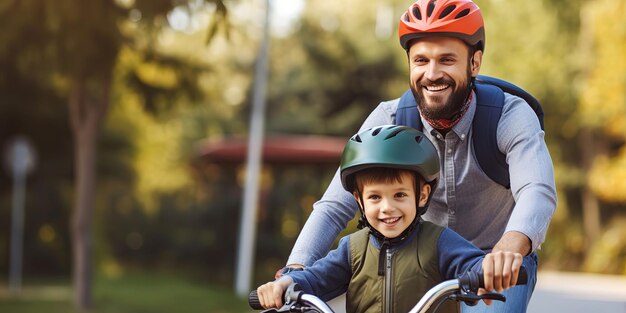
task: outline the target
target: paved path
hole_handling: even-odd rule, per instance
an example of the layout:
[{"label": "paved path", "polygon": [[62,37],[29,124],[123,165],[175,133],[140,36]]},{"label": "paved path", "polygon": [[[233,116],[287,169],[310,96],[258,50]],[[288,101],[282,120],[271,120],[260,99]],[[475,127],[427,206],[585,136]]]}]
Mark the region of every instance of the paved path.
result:
[{"label": "paved path", "polygon": [[599,313],[626,313],[626,276],[599,275],[595,274],[552,272],[546,272],[540,271],[538,275],[538,280],[537,285],[529,306],[528,313],[544,313],[559,312],[580,313],[584,312]]}]

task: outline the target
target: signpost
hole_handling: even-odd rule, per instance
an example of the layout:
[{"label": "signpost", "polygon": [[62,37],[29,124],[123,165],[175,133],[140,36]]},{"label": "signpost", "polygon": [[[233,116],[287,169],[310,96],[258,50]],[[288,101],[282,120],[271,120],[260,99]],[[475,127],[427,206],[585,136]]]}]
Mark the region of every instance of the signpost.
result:
[{"label": "signpost", "polygon": [[26,178],[27,174],[33,170],[36,162],[36,158],[34,148],[26,138],[20,136],[11,141],[5,151],[5,156],[6,164],[13,178],[13,190],[12,201],[10,246],[9,279],[9,290],[13,293],[17,293],[21,291],[22,277],[22,257],[23,253],[24,213]]},{"label": "signpost", "polygon": [[254,262],[254,255],[256,227],[256,215],[258,200],[259,177],[261,166],[261,157],[264,128],[266,97],[269,45],[270,40],[269,35],[270,1],[265,0],[265,11],[263,37],[256,64],[251,117],[246,171],[246,177],[244,189],[244,197],[242,207],[242,214],[240,224],[238,249],[235,280],[235,292],[242,297],[249,293],[252,279],[252,270]]}]

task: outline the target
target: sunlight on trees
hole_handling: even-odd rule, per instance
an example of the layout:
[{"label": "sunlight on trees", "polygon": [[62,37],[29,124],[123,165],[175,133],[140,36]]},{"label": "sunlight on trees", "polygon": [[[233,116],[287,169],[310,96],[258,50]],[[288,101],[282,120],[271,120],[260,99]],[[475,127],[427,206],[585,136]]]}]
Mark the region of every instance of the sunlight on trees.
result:
[{"label": "sunlight on trees", "polygon": [[[626,13],[626,1],[603,0],[591,2],[586,4],[590,30],[593,40],[590,44],[592,51],[592,56],[588,61],[588,74],[581,95],[579,116],[583,124],[589,127],[600,129],[610,141],[614,140],[622,144],[626,141],[626,24],[622,22]],[[609,155],[601,155],[596,159],[590,172],[589,185],[599,196],[608,201],[626,203],[626,146],[619,149],[609,147]]]}]

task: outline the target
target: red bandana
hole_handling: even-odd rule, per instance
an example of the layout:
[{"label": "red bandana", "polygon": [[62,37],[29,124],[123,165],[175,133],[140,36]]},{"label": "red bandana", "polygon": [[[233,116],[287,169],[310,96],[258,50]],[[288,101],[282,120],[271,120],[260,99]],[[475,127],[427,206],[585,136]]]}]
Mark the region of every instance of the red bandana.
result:
[{"label": "red bandana", "polygon": [[432,127],[438,130],[443,131],[449,131],[453,126],[457,124],[467,111],[470,106],[472,98],[472,94],[471,91],[466,103],[457,114],[450,119],[437,119],[431,120],[424,116],[422,116]]}]

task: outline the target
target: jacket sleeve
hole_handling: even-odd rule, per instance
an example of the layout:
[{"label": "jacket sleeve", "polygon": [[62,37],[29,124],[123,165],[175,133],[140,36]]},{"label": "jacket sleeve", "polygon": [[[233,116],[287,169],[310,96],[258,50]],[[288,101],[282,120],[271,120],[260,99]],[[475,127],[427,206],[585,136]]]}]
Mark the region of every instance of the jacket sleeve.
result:
[{"label": "jacket sleeve", "polygon": [[449,228],[445,228],[439,237],[437,246],[439,269],[442,279],[447,280],[456,278],[470,270],[481,270],[485,253],[480,249]]},{"label": "jacket sleeve", "polygon": [[350,256],[350,251],[349,236],[345,236],[340,241],[337,249],[333,250],[324,257],[318,260],[310,266],[299,272],[292,272],[288,274],[294,281],[300,285],[305,293],[313,294],[326,301],[346,292],[352,275]]}]

